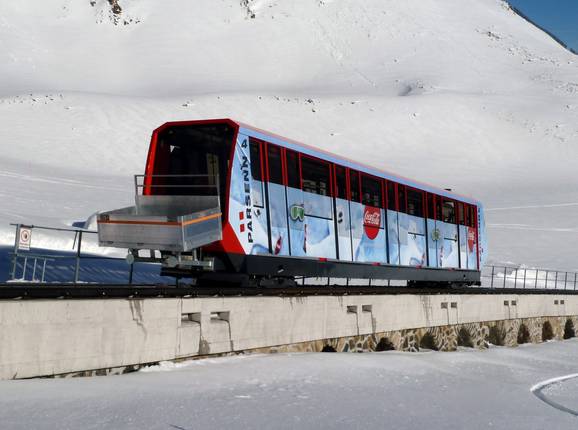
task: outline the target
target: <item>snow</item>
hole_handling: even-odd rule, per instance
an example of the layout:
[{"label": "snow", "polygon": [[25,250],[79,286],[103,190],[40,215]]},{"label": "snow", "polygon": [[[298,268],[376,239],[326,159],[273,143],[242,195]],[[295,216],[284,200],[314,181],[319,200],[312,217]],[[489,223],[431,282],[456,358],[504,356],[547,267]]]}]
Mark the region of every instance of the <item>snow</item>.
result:
[{"label": "snow", "polygon": [[[466,429],[509,428],[542,429],[546,428],[573,429],[576,425],[575,417],[540,400],[530,389],[543,380],[576,373],[575,357],[578,352],[578,339],[523,346],[515,348],[493,347],[485,351],[462,349],[453,353],[431,352],[410,353],[396,352],[353,354],[326,353],[255,355],[244,355],[162,365],[131,374],[107,377],[0,381],[0,422],[3,428],[18,429],[36,428],[51,429],[79,428],[92,429],[114,428],[119,429],[270,428],[327,428]],[[575,379],[568,379],[550,383],[542,392],[547,400],[574,411],[578,400]]]},{"label": "snow", "polygon": [[[425,182],[473,196],[486,203],[490,262],[510,262],[532,268],[577,269],[575,245],[578,235],[578,175],[575,164],[578,154],[578,59],[497,0],[195,0],[118,0],[123,12],[115,16],[107,0],[0,1],[0,246],[0,267],[8,267],[6,251],[15,239],[11,221],[63,227],[88,219],[96,212],[131,205],[133,197],[132,175],[143,172],[150,132],[165,121],[228,117]],[[169,365],[119,377],[0,382],[0,428],[204,428],[208,427],[289,428],[383,427],[400,428],[575,428],[575,418],[540,401],[529,389],[540,381],[574,373],[577,340],[478,352],[463,350],[456,353],[292,354],[234,357]],[[550,384],[540,392],[571,409],[577,402],[575,379]],[[72,249],[73,237],[36,235],[32,245],[63,250]],[[126,266],[111,269],[123,274]]]},{"label": "snow", "polygon": [[500,0],[408,0],[329,1],[313,0],[277,1],[268,0],[120,1],[121,15],[112,14],[108,1],[26,0],[0,3],[0,148],[0,244],[13,244],[13,231],[7,223],[20,222],[60,226],[83,220],[95,212],[132,204],[132,174],[142,173],[151,130],[169,120],[229,117],[408,176],[479,198],[487,205],[491,262],[510,261],[534,267],[575,268],[577,200],[575,161],[578,149],[578,59],[514,13]]}]

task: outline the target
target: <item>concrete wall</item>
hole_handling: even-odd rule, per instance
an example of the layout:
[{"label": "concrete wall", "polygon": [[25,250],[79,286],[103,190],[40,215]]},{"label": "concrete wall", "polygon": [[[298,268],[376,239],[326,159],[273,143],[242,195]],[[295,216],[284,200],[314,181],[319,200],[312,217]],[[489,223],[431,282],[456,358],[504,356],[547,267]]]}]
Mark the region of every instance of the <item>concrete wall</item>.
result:
[{"label": "concrete wall", "polygon": [[325,297],[253,297],[157,299],[47,300],[0,301],[0,379],[22,378],[130,366],[194,356],[256,349],[336,338],[344,338],[393,331],[504,320],[578,315],[578,296],[547,295],[392,295]]}]

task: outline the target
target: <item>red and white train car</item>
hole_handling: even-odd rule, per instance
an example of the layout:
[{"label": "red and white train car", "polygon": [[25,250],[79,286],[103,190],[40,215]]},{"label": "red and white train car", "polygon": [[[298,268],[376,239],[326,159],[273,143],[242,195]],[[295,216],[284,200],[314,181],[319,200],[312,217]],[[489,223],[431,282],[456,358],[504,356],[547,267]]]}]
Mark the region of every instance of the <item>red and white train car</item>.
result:
[{"label": "red and white train car", "polygon": [[449,283],[478,284],[486,250],[483,209],[479,201],[401,177],[229,119],[168,122],[153,132],[145,171],[144,194],[196,194],[199,188],[163,188],[159,182],[163,175],[207,175],[217,177],[221,212],[222,239],[194,249],[195,257],[214,261],[211,272],[196,273],[181,267],[165,268],[164,273],[182,276],[259,281],[263,279],[291,280],[297,277],[315,277],[405,280],[414,283]]}]

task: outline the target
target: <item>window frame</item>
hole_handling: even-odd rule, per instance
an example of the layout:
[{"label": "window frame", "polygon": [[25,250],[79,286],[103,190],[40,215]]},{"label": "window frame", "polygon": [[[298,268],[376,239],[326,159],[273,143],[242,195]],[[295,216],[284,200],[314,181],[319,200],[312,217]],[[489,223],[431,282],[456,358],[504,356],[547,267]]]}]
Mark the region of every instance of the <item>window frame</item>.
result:
[{"label": "window frame", "polygon": [[359,172],[359,184],[360,204],[366,205],[363,201],[363,178],[366,177],[370,179],[375,180],[378,184],[380,188],[379,192],[380,206],[367,205],[372,207],[383,209],[384,205],[383,196],[383,182],[382,178],[363,172]]},{"label": "window frame", "polygon": [[299,152],[300,159],[299,163],[300,167],[301,189],[304,192],[310,192],[303,189],[304,178],[303,173],[303,158],[311,160],[318,163],[325,164],[328,169],[328,175],[329,175],[327,184],[328,186],[328,194],[324,195],[316,193],[312,193],[324,197],[329,197],[333,198],[334,195],[333,190],[333,172],[332,165],[334,164],[328,161],[311,155],[305,154]]},{"label": "window frame", "polygon": [[[403,213],[407,214],[407,186],[403,184],[396,184],[396,188],[397,204],[398,207],[397,212],[399,213]],[[404,204],[402,206],[400,199],[400,195],[403,195],[403,202]],[[401,207],[404,206],[403,208]]]},{"label": "window frame", "polygon": [[[348,179],[347,168],[341,165],[337,164],[333,164],[334,191],[333,195],[337,199],[349,200]],[[343,173],[343,186],[344,184],[343,193],[345,195],[337,195],[340,188],[338,185],[338,176],[337,169],[341,169]]]},{"label": "window frame", "polygon": [[[442,208],[441,221],[445,223],[457,225],[457,204],[456,200],[444,196],[442,199],[441,210]],[[443,208],[446,202],[451,203],[453,203],[453,221],[447,221],[444,219],[443,212]]]},{"label": "window frame", "polygon": [[[279,145],[271,144],[267,142],[265,150],[266,154],[267,174],[267,182],[286,186],[284,175],[283,160],[283,153],[282,149]],[[278,149],[279,153],[279,161],[281,169],[281,178],[280,182],[274,181],[271,180],[269,158],[270,148]]]},{"label": "window frame", "polygon": [[[427,219],[436,220],[436,210],[435,212],[436,204],[436,198],[435,200],[436,195],[432,193],[428,192],[424,192],[426,193],[426,217]],[[431,206],[430,204],[431,201]]]},{"label": "window frame", "polygon": [[[360,171],[353,169],[348,168],[347,171],[347,175],[348,195],[348,199],[349,201],[357,203],[361,203],[361,188]],[[352,194],[351,182],[352,172],[356,174],[357,174],[357,187],[358,199],[354,200],[352,197],[353,192]]]},{"label": "window frame", "polygon": [[[405,187],[406,193],[405,199],[407,211],[405,212],[409,215],[418,217],[426,219],[427,217],[427,212],[425,207],[426,201],[425,196],[426,192],[423,190],[415,187],[407,186]],[[410,214],[409,211],[409,204],[408,191],[418,192],[421,196],[421,215]]]},{"label": "window frame", "polygon": [[[386,184],[387,204],[387,210],[398,211],[398,204],[397,187],[397,183],[393,181],[388,180]],[[393,208],[390,208],[390,184],[393,190],[393,200],[392,204]]]},{"label": "window frame", "polygon": [[477,229],[477,206],[475,205],[470,204],[470,218],[471,216],[470,223],[472,228]]},{"label": "window frame", "polygon": [[260,179],[254,178],[253,175],[253,159],[251,158],[251,179],[262,183],[265,182],[265,178],[264,174],[265,172],[264,166],[263,147],[265,143],[264,141],[249,136],[249,155],[251,156],[251,148],[253,144],[257,145],[258,152],[259,156],[259,163]]},{"label": "window frame", "polygon": [[[301,174],[302,170],[301,165],[301,161],[300,152],[285,148],[284,155],[283,159],[285,167],[285,186],[292,188],[295,188],[301,190],[302,188],[302,176]],[[294,154],[296,158],[297,166],[297,172],[294,173],[297,175],[298,182],[298,186],[294,187],[290,183],[289,176],[289,168],[288,159],[290,154]]]},{"label": "window frame", "polygon": [[466,224],[465,209],[465,203],[460,201],[456,201],[457,207],[457,215],[456,224],[461,226],[465,226]]},{"label": "window frame", "polygon": [[434,197],[434,204],[435,220],[438,221],[443,222],[443,206],[442,197],[439,195],[435,194]]}]

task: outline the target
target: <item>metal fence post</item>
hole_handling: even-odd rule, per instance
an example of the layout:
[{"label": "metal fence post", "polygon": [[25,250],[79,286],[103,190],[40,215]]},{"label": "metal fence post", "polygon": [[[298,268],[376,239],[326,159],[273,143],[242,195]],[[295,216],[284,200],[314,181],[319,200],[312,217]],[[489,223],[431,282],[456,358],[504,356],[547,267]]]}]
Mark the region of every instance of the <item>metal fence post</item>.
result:
[{"label": "metal fence post", "polygon": [[133,281],[134,263],[134,262],[130,264],[129,275],[129,282],[128,280],[129,285],[132,285]]},{"label": "metal fence post", "polygon": [[76,262],[75,271],[74,284],[78,283],[79,279],[80,261],[81,250],[82,236],[83,231],[79,231],[78,241],[77,245]]},{"label": "metal fence post", "polygon": [[535,284],[535,289],[537,289],[537,285],[538,279],[539,270],[537,269],[536,268]]},{"label": "metal fence post", "polygon": [[526,287],[526,280],[527,274],[527,270],[525,267],[524,272],[523,285],[523,289],[527,288]]},{"label": "metal fence post", "polygon": [[490,288],[493,288],[494,284],[494,278],[495,266],[492,266],[491,279],[491,284]]},{"label": "metal fence post", "polygon": [[506,286],[506,281],[507,271],[507,267],[504,267],[504,275],[503,288],[507,287]]},{"label": "metal fence post", "polygon": [[12,280],[16,279],[16,273],[18,256],[17,254],[13,254],[12,257],[12,261],[11,278]]},{"label": "metal fence post", "polygon": [[33,270],[32,275],[31,281],[34,282],[35,280],[36,271],[37,263],[38,258],[34,258]]},{"label": "metal fence post", "polygon": [[558,275],[558,271],[556,271],[555,274],[555,284],[554,288],[555,290],[557,289]]},{"label": "metal fence post", "polygon": [[13,253],[14,253],[12,269],[11,279],[16,279],[17,262],[18,258],[19,238],[19,232],[20,224],[16,224],[15,239]]},{"label": "metal fence post", "polygon": [[515,272],[514,288],[515,290],[517,286],[517,276],[518,270],[516,267]]},{"label": "metal fence post", "polygon": [[41,278],[41,283],[44,283],[45,277],[46,264],[47,260],[45,257],[44,259]]},{"label": "metal fence post", "polygon": [[24,259],[24,263],[22,275],[22,279],[25,280],[26,275],[27,263],[28,257],[25,256]]},{"label": "metal fence post", "polygon": [[549,272],[550,271],[546,270],[545,283],[545,284],[544,288],[547,289],[548,287],[548,276]]},{"label": "metal fence post", "polygon": [[568,272],[565,272],[564,283],[564,290],[566,290],[567,284],[567,278]]}]

